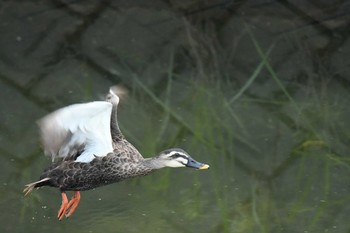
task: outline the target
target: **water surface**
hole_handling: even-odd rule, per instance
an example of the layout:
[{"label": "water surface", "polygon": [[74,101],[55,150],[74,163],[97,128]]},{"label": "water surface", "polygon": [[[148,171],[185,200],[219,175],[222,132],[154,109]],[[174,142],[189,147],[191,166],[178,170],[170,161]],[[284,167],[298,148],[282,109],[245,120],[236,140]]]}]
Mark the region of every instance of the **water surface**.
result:
[{"label": "water surface", "polygon": [[[132,3],[117,1],[20,1],[5,1],[0,4],[0,102],[1,110],[0,119],[1,209],[0,232],[178,232],[233,232],[350,232],[349,147],[350,136],[349,113],[350,84],[349,77],[349,3],[345,1],[334,3],[310,1],[219,1]],[[23,198],[22,190],[24,185],[37,179],[50,160],[44,156],[39,144],[36,121],[50,111],[70,104],[102,99],[110,85],[123,85],[128,91],[128,97],[121,101],[119,116],[121,128],[125,135],[146,158],[168,147],[182,147],[198,160],[210,164],[210,171],[198,171],[187,169],[163,169],[148,176],[84,192],[79,207],[72,217],[59,222],[56,217],[61,201],[59,190],[44,187]]]}]

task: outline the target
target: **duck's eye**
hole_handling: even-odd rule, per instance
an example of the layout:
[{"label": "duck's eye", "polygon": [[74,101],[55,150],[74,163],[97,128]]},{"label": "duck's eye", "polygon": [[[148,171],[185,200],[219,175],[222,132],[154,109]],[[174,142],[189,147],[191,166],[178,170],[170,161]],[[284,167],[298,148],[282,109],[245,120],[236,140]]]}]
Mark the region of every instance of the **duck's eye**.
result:
[{"label": "duck's eye", "polygon": [[181,158],[188,159],[188,157],[183,154],[179,153],[175,153],[170,156],[168,157],[173,158]]},{"label": "duck's eye", "polygon": [[172,155],[171,154],[170,158],[176,158],[182,156],[180,154],[176,153]]}]

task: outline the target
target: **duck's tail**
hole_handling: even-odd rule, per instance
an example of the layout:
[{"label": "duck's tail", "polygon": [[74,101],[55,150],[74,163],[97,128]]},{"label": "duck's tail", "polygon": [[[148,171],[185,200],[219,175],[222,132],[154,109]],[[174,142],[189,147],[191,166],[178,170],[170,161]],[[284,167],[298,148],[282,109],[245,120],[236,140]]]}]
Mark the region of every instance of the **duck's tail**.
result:
[{"label": "duck's tail", "polygon": [[51,179],[49,178],[46,178],[42,179],[38,181],[25,185],[25,187],[23,191],[24,192],[24,196],[28,195],[31,191],[33,191],[34,188],[39,187],[46,185],[46,182]]}]

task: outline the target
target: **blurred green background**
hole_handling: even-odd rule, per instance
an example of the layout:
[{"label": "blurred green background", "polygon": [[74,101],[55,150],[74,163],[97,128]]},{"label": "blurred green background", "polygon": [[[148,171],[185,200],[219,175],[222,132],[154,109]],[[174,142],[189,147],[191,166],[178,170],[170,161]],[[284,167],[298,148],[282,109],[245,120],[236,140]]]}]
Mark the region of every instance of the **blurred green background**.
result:
[{"label": "blurred green background", "polygon": [[[350,232],[350,175],[350,107],[350,39],[350,1],[333,1],[242,0],[234,1],[83,1],[55,0],[41,1],[0,1],[0,161],[1,167],[0,232],[170,232],[235,233],[242,232]],[[69,104],[103,99],[110,86],[124,85],[129,95],[121,101],[119,113],[120,126],[127,139],[135,145],[145,157],[149,157],[168,147],[181,147],[199,161],[211,164],[210,170],[201,172],[190,169],[164,169],[148,176],[83,192],[81,203],[73,216],[60,222],[56,218],[61,199],[58,189],[42,188],[23,198],[23,185],[37,179],[50,160],[44,156],[39,144],[36,121],[49,112]]]}]

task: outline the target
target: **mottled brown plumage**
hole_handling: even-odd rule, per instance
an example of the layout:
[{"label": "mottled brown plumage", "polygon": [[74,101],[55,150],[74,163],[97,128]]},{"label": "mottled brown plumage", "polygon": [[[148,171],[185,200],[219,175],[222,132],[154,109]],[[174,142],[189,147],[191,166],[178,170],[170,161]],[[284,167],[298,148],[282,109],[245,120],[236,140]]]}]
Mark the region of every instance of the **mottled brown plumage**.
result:
[{"label": "mottled brown plumage", "polygon": [[110,153],[103,157],[97,157],[92,161],[88,163],[69,161],[63,161],[57,162],[44,171],[40,178],[40,179],[51,178],[43,183],[38,184],[34,187],[39,187],[43,185],[55,187],[59,188],[62,191],[83,191],[95,188],[101,186],[117,182],[137,176],[147,175],[154,170],[144,165],[144,160],[136,160],[132,154],[130,155],[126,152],[121,152],[117,153]]},{"label": "mottled brown plumage", "polygon": [[[209,169],[208,165],[200,163],[191,158],[184,150],[175,148],[163,151],[158,156],[144,159],[137,149],[125,139],[119,128],[117,120],[117,107],[120,100],[111,87],[111,89],[105,100],[111,104],[104,102],[94,102],[83,104],[72,105],[56,111],[43,118],[39,123],[41,131],[43,146],[46,154],[52,157],[54,161],[52,165],[45,169],[38,181],[26,185],[24,191],[26,195],[36,188],[44,186],[49,186],[58,188],[61,192],[62,198],[62,204],[58,214],[59,221],[65,216],[68,217],[74,212],[80,201],[80,192],[138,176],[146,175],[157,169],[165,167],[190,167],[200,169]],[[69,203],[65,191],[75,191],[72,198]]]}]

